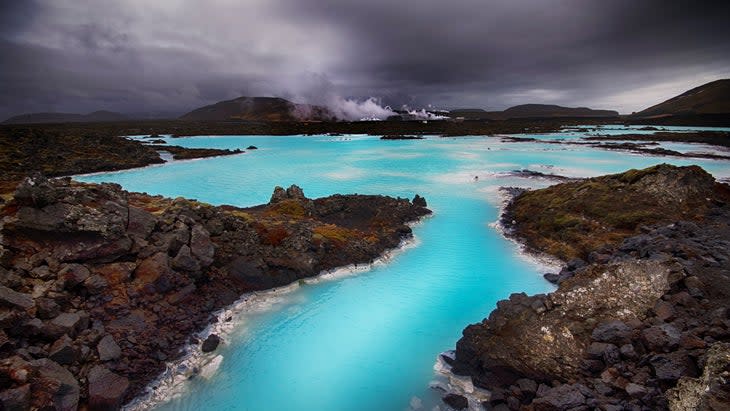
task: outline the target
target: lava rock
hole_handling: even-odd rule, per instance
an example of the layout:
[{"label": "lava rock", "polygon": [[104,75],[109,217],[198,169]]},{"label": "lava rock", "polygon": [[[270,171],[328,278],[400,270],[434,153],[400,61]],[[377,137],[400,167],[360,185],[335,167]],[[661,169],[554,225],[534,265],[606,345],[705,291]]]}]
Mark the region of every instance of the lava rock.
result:
[{"label": "lava rock", "polygon": [[221,340],[220,337],[215,334],[210,334],[204,341],[201,347],[202,352],[207,353],[211,352],[217,349],[218,346]]},{"label": "lava rock", "polygon": [[536,411],[561,411],[584,405],[586,399],[578,386],[574,385],[569,385],[562,385],[550,389],[542,396],[535,399],[532,404]]},{"label": "lava rock", "polygon": [[76,411],[79,402],[80,390],[78,382],[68,370],[50,359],[45,358],[31,361],[34,372],[31,380],[32,402],[32,406],[41,409],[46,409],[46,407],[60,411]]},{"label": "lava rock", "polygon": [[16,307],[23,309],[28,309],[34,306],[34,302],[32,296],[28,294],[20,293],[13,290],[4,286],[0,286],[0,303],[1,303],[7,306]]},{"label": "lava rock", "polygon": [[695,365],[691,358],[685,353],[680,351],[667,354],[655,355],[650,360],[650,364],[654,371],[654,373],[658,379],[668,381],[674,381],[684,376],[689,377],[697,377],[697,370]]},{"label": "lava rock", "polygon": [[63,266],[58,274],[58,278],[61,282],[65,288],[70,289],[83,282],[91,275],[90,271],[84,266],[80,264],[68,264]]},{"label": "lava rock", "polygon": [[121,349],[117,343],[111,335],[106,335],[101,339],[97,345],[97,350],[100,360],[105,362],[118,359],[121,355]]},{"label": "lava rock", "polygon": [[54,342],[49,351],[49,358],[58,363],[64,365],[70,365],[77,361],[77,350],[73,346],[73,340],[66,335],[64,335]]},{"label": "lava rock", "polygon": [[618,344],[625,342],[631,336],[631,328],[621,321],[609,321],[600,324],[596,327],[594,329],[591,336],[594,341]]},{"label": "lava rock", "polygon": [[423,207],[427,207],[427,203],[425,199],[426,198],[421,197],[420,195],[416,194],[412,201],[413,205]]},{"label": "lava rock", "polygon": [[30,384],[26,384],[16,388],[0,390],[0,409],[7,411],[25,411],[30,409],[31,389]]},{"label": "lava rock", "polygon": [[664,324],[647,328],[642,331],[642,338],[650,350],[655,351],[666,351],[678,346],[681,339],[681,333],[677,328],[670,324]]},{"label": "lava rock", "polygon": [[90,369],[88,377],[89,411],[107,411],[118,410],[122,404],[123,399],[126,392],[129,387],[129,382],[127,378],[117,375],[106,368],[98,365]]},{"label": "lava rock", "polygon": [[442,398],[443,402],[452,408],[456,410],[462,410],[467,409],[469,405],[467,399],[463,396],[456,394],[450,393]]}]

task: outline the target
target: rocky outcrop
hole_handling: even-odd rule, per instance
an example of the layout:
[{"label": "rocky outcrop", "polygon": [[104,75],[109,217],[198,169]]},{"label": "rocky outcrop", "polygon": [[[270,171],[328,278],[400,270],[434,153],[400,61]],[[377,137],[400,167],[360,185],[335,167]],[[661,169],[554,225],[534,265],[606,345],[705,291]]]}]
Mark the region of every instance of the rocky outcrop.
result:
[{"label": "rocky outcrop", "polygon": [[[205,328],[216,311],[235,301],[242,293],[283,285],[345,264],[368,263],[412,234],[406,223],[431,212],[407,200],[380,196],[335,196],[314,200],[306,198],[300,188],[292,186],[268,204],[253,208],[215,207],[200,202],[129,193],[112,184],[95,185],[75,183],[68,179],[50,181],[38,176],[23,182],[1,210],[0,249],[0,402],[5,409],[54,406],[58,409],[115,409],[130,399],[165,369],[165,362],[180,355],[185,345],[198,342],[194,335]],[[210,337],[201,349],[214,350],[220,340]]]},{"label": "rocky outcrop", "polygon": [[12,126],[0,127],[0,194],[12,193],[22,179],[34,172],[42,172],[49,176],[58,176],[135,168],[164,162],[157,151],[158,148],[172,153],[175,159],[185,159],[237,154],[242,150],[212,149],[193,149],[175,146],[152,146],[119,136],[134,134],[107,130],[99,130],[91,124],[87,130],[78,125],[67,124],[50,126]]},{"label": "rocky outcrop", "polygon": [[[609,201],[616,206],[626,201],[615,197],[643,193],[652,201],[643,203],[652,214],[671,206],[681,208],[655,220],[653,226],[629,227],[618,237],[583,255],[586,260],[572,260],[558,276],[559,286],[555,292],[545,295],[512,294],[508,300],[501,301],[486,320],[467,327],[457,346],[452,372],[471,376],[473,384],[492,391],[487,407],[507,406],[511,409],[544,410],[588,409],[721,409],[728,406],[728,392],[722,382],[727,373],[727,343],[730,339],[730,198],[730,188],[716,183],[699,169],[661,166],[657,168],[590,180],[591,184],[571,183],[531,193],[531,200],[554,198],[556,192],[568,195],[563,204],[569,208],[594,194],[595,202]],[[553,232],[533,231],[542,237],[532,242],[537,250],[551,251],[560,228]],[[612,185],[623,179],[631,186],[610,196],[604,184]],[[529,217],[536,221],[555,215],[556,211],[548,208],[541,214]],[[682,214],[686,203],[694,204],[692,213]],[[681,215],[691,216],[693,221],[671,221]],[[507,212],[514,212],[520,201],[519,196]],[[599,209],[607,204],[594,204]]]}]

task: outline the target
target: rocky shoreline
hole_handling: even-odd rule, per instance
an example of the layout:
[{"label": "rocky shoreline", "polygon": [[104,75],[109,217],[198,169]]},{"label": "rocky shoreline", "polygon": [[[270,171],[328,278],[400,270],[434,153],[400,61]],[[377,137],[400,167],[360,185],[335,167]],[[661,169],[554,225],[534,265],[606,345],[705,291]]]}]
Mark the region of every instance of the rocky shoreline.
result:
[{"label": "rocky shoreline", "polygon": [[[467,327],[457,345],[454,359],[443,357],[453,373],[470,377],[474,385],[492,393],[482,404],[484,409],[507,410],[670,410],[726,409],[730,404],[730,274],[730,188],[697,167],[662,166],[564,184],[516,195],[502,219],[509,232],[532,250],[557,256],[568,262],[563,270],[550,278],[559,284],[557,291],[546,295],[515,294],[497,304],[497,309],[481,322]],[[451,395],[448,404],[458,409],[468,403]],[[636,214],[638,208],[652,213]]]},{"label": "rocky shoreline", "polygon": [[47,176],[52,177],[129,169],[164,163],[158,152],[162,150],[170,152],[174,159],[188,159],[227,155],[240,154],[242,150],[212,149],[192,149],[175,146],[156,146],[144,144],[140,141],[125,138],[107,131],[102,132],[79,130],[73,128],[31,127],[14,126],[0,128],[0,202],[13,191],[23,178],[34,172],[40,172]]},{"label": "rocky shoreline", "polygon": [[269,289],[348,264],[368,263],[411,236],[411,230],[406,224],[430,213],[423,198],[417,196],[412,201],[381,196],[339,195],[309,200],[296,185],[286,190],[277,187],[268,204],[246,209],[229,206],[214,207],[200,202],[127,192],[113,184],[80,184],[67,179],[48,180],[38,175],[25,181],[15,190],[14,198],[1,208],[0,256],[0,401],[6,409],[39,409],[50,406],[65,410],[84,408],[91,410],[115,409],[134,398],[165,369],[165,363],[182,355],[186,345],[199,345],[202,351],[214,351],[219,341],[215,336],[198,342],[194,335],[208,326],[215,312],[233,303],[245,292]]}]

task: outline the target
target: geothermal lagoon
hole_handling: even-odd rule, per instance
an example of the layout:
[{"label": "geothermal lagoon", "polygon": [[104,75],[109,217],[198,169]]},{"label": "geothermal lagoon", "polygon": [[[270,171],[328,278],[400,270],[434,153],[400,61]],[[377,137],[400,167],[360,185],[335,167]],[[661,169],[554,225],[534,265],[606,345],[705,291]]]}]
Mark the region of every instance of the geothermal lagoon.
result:
[{"label": "geothermal lagoon", "polygon": [[[207,356],[192,355],[185,361],[170,364],[171,372],[156,383],[151,395],[130,404],[129,409],[182,410],[372,410],[446,409],[437,386],[451,383],[434,369],[439,353],[453,348],[464,327],[485,318],[498,302],[515,292],[546,293],[554,288],[541,275],[554,268],[553,263],[524,255],[517,244],[504,238],[495,225],[504,199],[498,188],[505,186],[540,188],[557,182],[548,178],[520,176],[515,170],[528,170],[571,177],[588,177],[647,167],[664,162],[679,165],[698,164],[719,179],[730,179],[729,161],[640,155],[568,144],[549,144],[542,140],[574,141],[586,135],[569,129],[562,133],[522,136],[536,138],[535,142],[502,142],[500,137],[428,137],[424,140],[382,141],[376,136],[202,136],[165,140],[169,143],[186,147],[241,149],[253,145],[259,148],[239,155],[188,161],[174,161],[147,168],[75,177],[85,182],[115,182],[128,190],[195,199],[216,205],[227,204],[245,207],[268,202],[274,186],[299,185],[310,199],[337,193],[381,194],[411,198],[417,194],[425,197],[434,214],[414,226],[414,239],[372,266],[346,268],[276,290],[246,295],[210,328],[223,337],[223,345]],[[661,147],[682,152],[730,153],[708,146],[680,143],[660,143]],[[599,127],[600,134],[619,134],[629,132],[621,126]],[[200,369],[195,378],[186,378],[193,366]],[[667,127],[671,130],[693,130]]]}]

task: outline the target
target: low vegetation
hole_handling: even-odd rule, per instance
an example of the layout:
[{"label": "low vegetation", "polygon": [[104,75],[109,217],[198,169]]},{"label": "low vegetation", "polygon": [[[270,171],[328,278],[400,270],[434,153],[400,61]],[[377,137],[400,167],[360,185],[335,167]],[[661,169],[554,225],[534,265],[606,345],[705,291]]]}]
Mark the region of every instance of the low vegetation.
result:
[{"label": "low vegetation", "polygon": [[[557,185],[544,189],[526,192],[516,198],[510,206],[505,220],[508,224],[515,220],[514,228],[519,236],[524,237],[530,247],[567,260],[578,257],[585,258],[592,251],[606,245],[615,245],[624,239],[636,233],[644,226],[681,220],[701,220],[705,215],[712,201],[723,201],[716,198],[725,196],[720,188],[713,187],[714,183],[711,176],[696,166],[678,168],[664,164],[641,170],[630,170],[624,173]],[[707,192],[714,193],[709,199]]]}]

